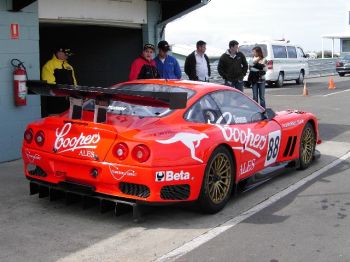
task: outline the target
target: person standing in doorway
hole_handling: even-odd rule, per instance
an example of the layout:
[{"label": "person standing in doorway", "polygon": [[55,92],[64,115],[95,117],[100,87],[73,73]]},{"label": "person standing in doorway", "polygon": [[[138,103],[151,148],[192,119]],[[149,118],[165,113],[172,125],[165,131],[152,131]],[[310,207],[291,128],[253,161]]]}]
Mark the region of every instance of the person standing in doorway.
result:
[{"label": "person standing in doorway", "polygon": [[170,52],[170,47],[167,41],[163,40],[158,43],[158,49],[159,51],[157,56],[154,60],[159,74],[161,79],[181,79],[181,70],[178,62],[174,56],[168,55],[169,50]]},{"label": "person standing in doorway", "polygon": [[196,43],[196,50],[186,57],[184,69],[190,80],[199,81],[204,81],[208,82],[211,74],[209,58],[208,57],[205,53],[206,49],[206,42],[205,42],[201,40]]},{"label": "person standing in doorway", "polygon": [[229,41],[229,49],[220,57],[217,69],[219,74],[224,80],[224,84],[235,88],[243,92],[243,79],[247,72],[248,68],[247,60],[243,53],[239,52],[238,47],[239,49],[239,43],[235,40]]},{"label": "person standing in doorway", "polygon": [[159,74],[157,70],[155,61],[153,60],[155,49],[154,45],[150,44],[145,44],[143,50],[142,54],[136,59],[134,61],[131,66],[131,68],[129,76],[129,80],[144,79],[150,79],[159,78]]},{"label": "person standing in doorway", "polygon": [[252,49],[253,59],[250,61],[249,66],[250,72],[248,77],[248,81],[252,83],[253,97],[254,101],[255,100],[258,104],[260,99],[260,105],[265,108],[266,108],[265,96],[265,76],[267,69],[267,65],[266,67],[267,62],[263,55],[263,53],[261,47],[257,46]]},{"label": "person standing in doorway", "polygon": [[[69,64],[67,60],[73,54],[69,48],[60,47],[55,49],[52,58],[46,62],[42,69],[41,79],[45,81],[50,84],[64,84],[77,86],[77,82],[74,71],[73,67]],[[42,113],[42,117],[61,113],[65,111],[69,108],[69,100],[64,97],[53,97],[47,96],[47,97],[41,96]]]}]

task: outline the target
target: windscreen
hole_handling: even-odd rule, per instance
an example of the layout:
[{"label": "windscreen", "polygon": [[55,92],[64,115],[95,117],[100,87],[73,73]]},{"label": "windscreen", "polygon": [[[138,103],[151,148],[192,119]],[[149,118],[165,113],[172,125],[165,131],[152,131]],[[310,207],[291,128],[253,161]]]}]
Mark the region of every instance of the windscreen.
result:
[{"label": "windscreen", "polygon": [[[108,105],[104,106],[107,110],[107,114],[124,115],[129,115],[143,117],[161,117],[166,115],[174,111],[166,107],[160,107],[156,105],[158,104],[153,105],[148,102],[146,106],[142,102],[140,97],[140,101],[134,100],[130,101],[120,100],[110,100]],[[127,84],[119,87],[118,86],[118,90],[131,90],[155,92],[165,92],[170,93],[183,92],[187,92],[187,100],[195,94],[194,90],[178,87],[165,85],[155,84]],[[85,102],[82,110],[87,110],[92,111],[95,107],[95,100],[91,99],[91,100]]]},{"label": "windscreen", "polygon": [[239,51],[243,53],[245,56],[250,58],[253,57],[252,50],[253,48],[257,46],[261,47],[264,57],[268,56],[267,55],[267,46],[265,44],[261,44],[245,45],[244,44],[239,46]]}]

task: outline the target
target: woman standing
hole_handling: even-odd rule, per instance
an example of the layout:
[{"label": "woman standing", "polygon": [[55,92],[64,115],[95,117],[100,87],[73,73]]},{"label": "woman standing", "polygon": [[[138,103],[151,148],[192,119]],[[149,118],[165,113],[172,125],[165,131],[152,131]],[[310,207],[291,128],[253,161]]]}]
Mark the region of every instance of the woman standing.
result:
[{"label": "woman standing", "polygon": [[250,72],[248,77],[248,81],[252,83],[253,97],[253,98],[257,103],[258,101],[258,96],[260,101],[260,105],[265,108],[266,108],[265,97],[265,76],[267,69],[266,62],[267,64],[267,62],[263,55],[261,47],[257,46],[252,49],[253,57],[249,64]]}]

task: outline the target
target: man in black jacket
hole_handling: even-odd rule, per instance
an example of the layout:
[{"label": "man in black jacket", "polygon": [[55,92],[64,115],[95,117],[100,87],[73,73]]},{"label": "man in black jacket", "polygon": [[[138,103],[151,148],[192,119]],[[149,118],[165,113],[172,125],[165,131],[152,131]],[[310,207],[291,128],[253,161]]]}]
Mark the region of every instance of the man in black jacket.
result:
[{"label": "man in black jacket", "polygon": [[208,82],[211,74],[210,67],[209,59],[207,55],[205,54],[206,48],[206,42],[205,42],[201,40],[196,43],[196,50],[186,57],[184,69],[190,80],[199,81],[204,81]]},{"label": "man in black jacket", "polygon": [[244,54],[238,51],[238,47],[239,43],[235,40],[229,41],[229,48],[220,58],[218,65],[218,72],[225,81],[225,85],[233,87],[243,92],[243,79],[246,74],[248,69],[248,65]]}]

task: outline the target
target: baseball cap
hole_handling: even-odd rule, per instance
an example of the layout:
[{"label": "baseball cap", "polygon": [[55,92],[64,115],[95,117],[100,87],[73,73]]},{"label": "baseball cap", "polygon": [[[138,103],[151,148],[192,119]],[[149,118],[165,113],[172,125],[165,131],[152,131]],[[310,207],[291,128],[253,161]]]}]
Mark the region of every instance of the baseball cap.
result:
[{"label": "baseball cap", "polygon": [[158,43],[158,48],[164,51],[169,51],[170,49],[170,47],[167,41],[163,40]]},{"label": "baseball cap", "polygon": [[151,50],[155,51],[155,46],[152,44],[148,44],[150,43],[146,44],[145,43],[143,50],[149,49],[153,49]]},{"label": "baseball cap", "polygon": [[55,53],[58,52],[62,52],[66,54],[68,56],[74,55],[73,54],[70,48],[59,47],[55,49]]}]

